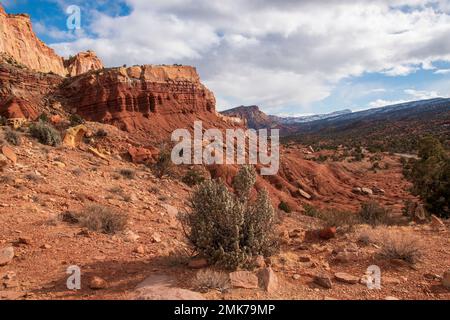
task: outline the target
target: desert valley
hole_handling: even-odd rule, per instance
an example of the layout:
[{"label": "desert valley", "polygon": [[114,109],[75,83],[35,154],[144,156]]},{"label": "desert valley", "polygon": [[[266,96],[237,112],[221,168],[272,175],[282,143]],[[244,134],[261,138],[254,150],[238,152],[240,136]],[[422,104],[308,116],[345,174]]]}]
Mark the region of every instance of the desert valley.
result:
[{"label": "desert valley", "polygon": [[[145,65],[105,67],[94,51],[83,52],[65,59],[35,36],[29,15],[9,14],[0,6],[0,299],[11,300],[89,299],[232,300],[274,299],[295,300],[450,300],[450,98],[434,98],[357,112],[345,111],[311,117],[285,117],[267,115],[256,106],[240,107],[222,112],[217,111],[215,94],[203,84],[195,66],[173,65]],[[276,175],[260,176],[261,166],[217,165],[174,165],[170,163],[171,133],[180,127],[193,131],[195,121],[201,121],[204,129],[279,129],[281,134],[280,169]],[[196,220],[188,217],[204,203],[205,208],[219,207],[231,199],[236,202],[230,213],[241,205],[267,217],[267,226],[273,222],[270,246],[260,222],[256,221],[253,236],[262,238],[259,249],[247,248],[236,254],[221,247],[208,257],[202,234],[195,235]],[[70,266],[77,266],[81,272],[80,288],[71,289],[68,284]],[[372,265],[381,269],[381,288],[370,288],[371,276],[368,271]],[[236,181],[245,176],[252,184],[240,194]],[[224,256],[238,259],[238,263],[224,263]],[[247,198],[240,203],[240,197],[247,192]],[[263,190],[267,190],[268,199],[265,203]],[[223,181],[220,187],[210,181]]]}]

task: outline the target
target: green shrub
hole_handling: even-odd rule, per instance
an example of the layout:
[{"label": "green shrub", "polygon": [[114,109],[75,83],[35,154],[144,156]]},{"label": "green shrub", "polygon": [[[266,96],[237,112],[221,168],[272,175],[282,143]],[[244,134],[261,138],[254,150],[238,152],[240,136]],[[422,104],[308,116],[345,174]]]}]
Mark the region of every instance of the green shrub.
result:
[{"label": "green shrub", "polygon": [[45,113],[41,113],[43,114],[40,114],[37,120],[41,122],[47,123],[48,121],[49,123],[49,118],[47,114]]},{"label": "green shrub", "polygon": [[306,216],[313,217],[318,217],[319,215],[319,211],[314,206],[307,204],[306,203],[303,207],[304,209],[304,213]]},{"label": "green shrub", "polygon": [[36,138],[39,142],[45,145],[53,146],[57,146],[61,144],[61,136],[59,132],[54,128],[50,125],[42,121],[39,121],[39,122],[31,125],[29,130],[32,137]]},{"label": "green shrub", "polygon": [[234,177],[233,182],[233,187],[237,195],[244,200],[248,198],[253,187],[256,181],[256,173],[255,168],[249,165],[244,165],[241,169],[238,174]]},{"label": "green shrub", "polygon": [[388,210],[381,206],[377,202],[371,201],[362,204],[359,214],[361,221],[375,227],[375,226],[387,224],[389,221],[389,210]]},{"label": "green shrub", "polygon": [[281,201],[278,207],[281,210],[287,213],[291,213],[292,211],[292,210],[289,205],[289,204],[283,201]]},{"label": "green shrub", "polygon": [[69,119],[70,123],[70,126],[74,127],[80,125],[81,125],[85,123],[85,121],[82,117],[77,114],[72,114]]},{"label": "green shrub", "polygon": [[204,182],[205,181],[205,177],[203,175],[200,171],[194,169],[190,169],[185,175],[182,179],[182,182],[189,186],[195,186],[200,184]]},{"label": "green shrub", "polygon": [[108,136],[108,133],[103,129],[99,129],[95,134],[95,136],[99,138],[103,138]]},{"label": "green shrub", "polygon": [[409,178],[413,183],[413,194],[420,196],[425,203],[427,211],[428,211],[446,219],[450,217],[450,158],[442,146],[438,139],[431,137],[426,137],[419,142],[419,154],[420,160],[411,161],[408,166],[404,168],[405,177]]},{"label": "green shrub", "polygon": [[[232,269],[246,265],[252,257],[261,255],[266,256],[270,255],[276,247],[276,242],[274,238],[274,210],[266,191],[259,192],[256,201],[250,201],[248,197],[238,196],[230,192],[222,182],[207,180],[199,186],[193,195],[191,201],[192,211],[181,216],[182,221],[188,238],[198,253],[206,257],[213,263]],[[242,167],[235,180],[235,188],[248,194],[256,178],[255,172],[247,167]]]},{"label": "green shrub", "polygon": [[169,174],[172,168],[171,153],[165,150],[162,150],[156,162],[153,166],[153,171],[154,175],[158,178],[161,178]]},{"label": "green shrub", "polygon": [[20,146],[22,141],[20,135],[16,132],[8,128],[5,133],[5,138],[7,142],[15,146]]}]

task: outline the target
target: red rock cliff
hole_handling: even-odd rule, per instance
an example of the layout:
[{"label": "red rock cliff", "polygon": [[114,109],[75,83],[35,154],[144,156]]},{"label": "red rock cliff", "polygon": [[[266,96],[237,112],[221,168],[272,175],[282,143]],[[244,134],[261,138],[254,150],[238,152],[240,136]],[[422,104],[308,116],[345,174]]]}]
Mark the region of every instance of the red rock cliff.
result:
[{"label": "red rock cliff", "polygon": [[215,109],[215,96],[201,82],[195,68],[187,66],[158,66],[146,65],[127,68],[116,68],[87,73],[69,80],[61,87],[61,94],[66,98],[65,103],[73,113],[77,113],[86,119],[115,125],[130,132],[143,131],[157,135],[166,134],[177,128],[191,127],[196,119],[213,122],[219,120]]},{"label": "red rock cliff", "polygon": [[94,70],[98,70],[103,68],[103,64],[101,61],[93,51],[88,51],[86,52],[81,52],[65,61],[64,64],[66,69],[67,75],[72,77]]}]

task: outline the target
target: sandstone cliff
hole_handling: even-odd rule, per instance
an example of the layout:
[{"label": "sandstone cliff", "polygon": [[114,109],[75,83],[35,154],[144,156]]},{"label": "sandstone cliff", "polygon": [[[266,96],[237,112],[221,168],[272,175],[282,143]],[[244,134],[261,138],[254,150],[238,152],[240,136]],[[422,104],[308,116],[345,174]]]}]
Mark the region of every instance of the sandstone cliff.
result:
[{"label": "sandstone cliff", "polygon": [[74,57],[65,61],[50,48],[37,37],[32,28],[30,17],[25,14],[7,14],[0,3],[0,53],[6,54],[10,60],[27,67],[32,70],[45,73],[53,73],[62,76],[75,76],[91,70],[103,69],[103,65],[99,58],[91,51],[79,53]]},{"label": "sandstone cliff", "polygon": [[208,122],[212,125],[216,121],[221,122],[215,110],[215,96],[202,84],[195,68],[187,66],[158,66],[146,65],[127,68],[116,68],[87,73],[67,80],[61,88],[60,94],[65,97],[65,103],[72,113],[76,113],[89,120],[112,124],[130,132],[143,131],[157,136],[166,135],[170,132],[185,125],[191,128],[196,119]]},{"label": "sandstone cliff", "polygon": [[65,75],[65,71],[62,58],[55,53],[53,49],[50,48],[37,38],[32,28],[30,17],[24,14],[15,15],[5,13],[0,4],[0,52],[6,52],[18,62],[33,70],[44,72],[52,72],[61,75]]},{"label": "sandstone cliff", "polygon": [[66,69],[66,74],[71,77],[75,76],[94,70],[98,70],[103,68],[103,64],[101,61],[93,51],[89,51],[85,52],[80,52],[75,56],[68,59],[64,61],[64,65]]},{"label": "sandstone cliff", "polygon": [[51,74],[38,73],[22,67],[12,65],[8,63],[2,63],[0,58],[0,115],[9,118],[23,118],[33,120],[37,118],[51,103],[53,94],[63,81],[63,78],[57,75]]}]

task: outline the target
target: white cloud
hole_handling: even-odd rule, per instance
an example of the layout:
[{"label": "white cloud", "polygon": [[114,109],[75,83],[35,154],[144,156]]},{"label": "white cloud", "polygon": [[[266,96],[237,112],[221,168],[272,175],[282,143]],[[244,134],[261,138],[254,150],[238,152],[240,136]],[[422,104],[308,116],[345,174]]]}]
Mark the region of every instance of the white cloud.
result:
[{"label": "white cloud", "polygon": [[438,70],[437,70],[433,73],[438,74],[450,74],[450,69],[440,69]]},{"label": "white cloud", "polygon": [[309,113],[308,106],[327,97],[339,81],[345,78],[378,71],[391,76],[407,75],[421,68],[432,69],[434,61],[450,61],[450,18],[448,1],[404,0],[355,1],[345,0],[338,1],[250,0],[245,1],[231,0],[221,2],[206,0],[125,0],[132,8],[130,15],[123,17],[111,17],[97,12],[88,30],[96,39],[85,37],[72,41],[57,43],[52,46],[65,56],[87,48],[95,50],[107,65],[158,63],[183,63],[197,66],[203,79],[217,95],[219,103],[231,107],[237,104],[259,104],[272,111],[287,105],[297,105],[301,108],[292,112]]},{"label": "white cloud", "polygon": [[403,93],[407,95],[407,99],[391,100],[378,99],[368,104],[370,108],[374,108],[404,103],[417,100],[425,100],[437,98],[446,98],[449,96],[445,94],[441,94],[436,91],[430,91],[410,89],[406,89]]}]

